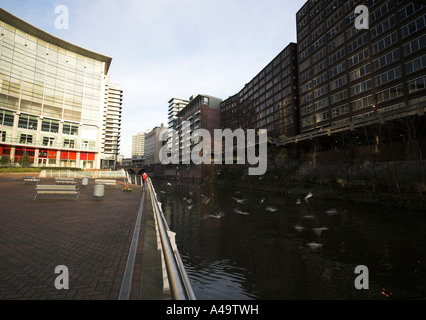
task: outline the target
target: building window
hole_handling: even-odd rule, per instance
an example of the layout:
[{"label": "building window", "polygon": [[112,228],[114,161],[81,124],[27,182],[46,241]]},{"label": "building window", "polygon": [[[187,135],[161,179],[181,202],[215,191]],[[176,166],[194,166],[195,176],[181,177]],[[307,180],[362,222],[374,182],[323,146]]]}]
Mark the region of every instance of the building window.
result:
[{"label": "building window", "polygon": [[5,110],[0,110],[0,125],[9,126],[13,126],[14,117],[13,113]]},{"label": "building window", "polygon": [[73,135],[77,136],[78,134],[78,125],[74,125],[70,123],[64,123],[63,126],[63,131],[62,129],[63,134],[69,135]]},{"label": "building window", "polygon": [[28,134],[21,134],[20,137],[20,143],[23,144],[32,144],[32,140],[33,136]]},{"label": "building window", "polygon": [[43,144],[44,146],[48,146],[52,147],[54,143],[55,138],[53,137],[44,137],[43,140]]},{"label": "building window", "polygon": [[374,61],[374,68],[377,69],[378,69],[394,62],[400,59],[400,56],[399,49],[394,50],[394,51],[382,56]]},{"label": "building window", "polygon": [[401,77],[402,75],[401,67],[399,66],[395,68],[385,72],[375,77],[375,85],[378,86]]},{"label": "building window", "polygon": [[408,55],[422,49],[426,47],[426,35],[423,35],[418,38],[404,45],[404,55]]},{"label": "building window", "polygon": [[350,81],[353,81],[358,79],[362,77],[370,72],[370,64],[367,64],[363,66],[351,72],[350,71],[349,78],[350,76]]},{"label": "building window", "polygon": [[401,28],[402,34],[402,38],[405,38],[414,33],[424,28],[426,24],[426,15],[425,15],[421,17]]},{"label": "building window", "polygon": [[33,130],[37,130],[37,118],[32,116],[26,115],[20,115],[19,118],[18,127],[20,128]]},{"label": "building window", "polygon": [[44,119],[42,122],[42,124],[41,131],[54,133],[58,133],[59,131],[59,121],[52,120],[48,119]]},{"label": "building window", "polygon": [[333,109],[332,108],[331,115],[332,117],[336,117],[349,113],[349,106],[347,105],[342,105],[344,106],[337,107]]},{"label": "building window", "polygon": [[351,87],[350,90],[350,92],[351,96],[364,92],[372,88],[372,82],[371,80],[367,80]]},{"label": "building window", "polygon": [[423,55],[423,56],[410,61],[405,64],[405,69],[407,74],[414,72],[415,72],[424,68],[426,68],[426,55]]},{"label": "building window", "polygon": [[424,76],[417,79],[413,80],[408,83],[409,90],[409,94],[410,93],[418,91],[423,90],[426,88],[426,76]]},{"label": "building window", "polygon": [[376,94],[376,101],[379,103],[388,100],[396,98],[404,95],[404,90],[402,85],[398,85],[400,86],[393,87],[389,89],[387,89]]},{"label": "building window", "polygon": [[75,140],[68,139],[64,139],[64,145],[62,145],[66,148],[75,148]]},{"label": "building window", "polygon": [[397,32],[395,32],[393,33],[379,41],[373,44],[372,48],[373,54],[375,54],[381,51],[382,51],[398,41],[398,37]]},{"label": "building window", "polygon": [[6,142],[6,131],[0,131],[0,137],[2,142]]},{"label": "building window", "polygon": [[372,105],[372,96],[368,96],[368,97],[363,98],[355,100],[356,101],[351,102],[351,107],[353,112],[354,111],[359,110],[367,107],[371,107]]}]

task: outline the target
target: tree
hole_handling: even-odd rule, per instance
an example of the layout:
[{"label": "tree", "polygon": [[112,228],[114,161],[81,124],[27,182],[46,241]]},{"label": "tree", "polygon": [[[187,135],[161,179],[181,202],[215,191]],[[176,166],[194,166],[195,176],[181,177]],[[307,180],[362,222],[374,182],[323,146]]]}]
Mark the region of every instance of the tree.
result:
[{"label": "tree", "polygon": [[3,166],[8,166],[10,162],[10,160],[9,156],[5,155],[3,155],[2,157],[1,155],[0,161],[0,165]]}]

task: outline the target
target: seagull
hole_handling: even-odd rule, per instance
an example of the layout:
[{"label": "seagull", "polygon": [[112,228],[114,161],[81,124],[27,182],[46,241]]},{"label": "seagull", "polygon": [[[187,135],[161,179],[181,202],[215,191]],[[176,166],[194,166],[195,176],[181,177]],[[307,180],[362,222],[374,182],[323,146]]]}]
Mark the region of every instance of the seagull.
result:
[{"label": "seagull", "polygon": [[300,205],[301,204],[301,200],[298,198],[296,201],[296,205]]},{"label": "seagull", "polygon": [[335,215],[339,212],[337,210],[333,208],[334,209],[330,209],[325,212],[329,215]]},{"label": "seagull", "polygon": [[168,181],[167,186],[171,186],[171,183],[169,182]]},{"label": "seagull", "polygon": [[192,203],[192,199],[188,199],[184,197],[184,198],[181,199],[185,200],[188,204]]},{"label": "seagull", "polygon": [[307,246],[308,246],[312,249],[315,250],[322,247],[322,244],[318,243],[308,243]]},{"label": "seagull", "polygon": [[235,212],[243,215],[249,215],[249,213],[245,212],[235,209],[234,210]]},{"label": "seagull", "polygon": [[265,200],[265,198],[262,198],[260,201],[261,205]]},{"label": "seagull", "polygon": [[314,215],[307,215],[303,216],[303,218],[308,219],[314,219]]},{"label": "seagull", "polygon": [[245,203],[246,199],[239,199],[232,197],[232,199],[234,199],[237,203],[244,204],[244,201]]},{"label": "seagull", "polygon": [[323,230],[324,231],[328,230],[328,229],[327,227],[323,227],[321,228],[313,228],[313,230],[317,236],[320,236]]},{"label": "seagull", "polygon": [[188,209],[191,210],[194,206],[195,205],[191,205],[187,206]]},{"label": "seagull", "polygon": [[298,225],[294,227],[296,231],[300,232],[304,230],[304,227],[303,227],[299,225]]},{"label": "seagull", "polygon": [[271,212],[279,211],[277,210],[279,209],[269,206],[267,206],[266,209],[267,210]]},{"label": "seagull", "polygon": [[221,212],[219,212],[213,215],[208,215],[213,218],[220,219],[222,216],[223,218],[223,213]]},{"label": "seagull", "polygon": [[312,197],[314,195],[310,192],[309,192],[304,199],[305,199],[306,202],[308,202],[308,199]]}]

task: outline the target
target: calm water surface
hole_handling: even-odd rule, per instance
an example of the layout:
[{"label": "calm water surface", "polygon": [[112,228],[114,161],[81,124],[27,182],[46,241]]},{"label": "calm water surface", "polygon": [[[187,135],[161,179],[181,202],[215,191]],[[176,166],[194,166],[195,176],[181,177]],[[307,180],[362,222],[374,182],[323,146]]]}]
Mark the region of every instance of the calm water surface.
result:
[{"label": "calm water surface", "polygon": [[[153,179],[154,185],[171,230],[177,233],[176,241],[197,299],[386,299],[390,298],[409,299],[426,298],[426,217],[425,213],[403,210],[392,210],[351,203],[326,201],[313,197],[306,200],[258,191],[240,190],[230,187],[171,180]],[[357,265],[366,265],[369,271],[369,290],[356,290],[354,283],[356,278],[355,269]]]}]

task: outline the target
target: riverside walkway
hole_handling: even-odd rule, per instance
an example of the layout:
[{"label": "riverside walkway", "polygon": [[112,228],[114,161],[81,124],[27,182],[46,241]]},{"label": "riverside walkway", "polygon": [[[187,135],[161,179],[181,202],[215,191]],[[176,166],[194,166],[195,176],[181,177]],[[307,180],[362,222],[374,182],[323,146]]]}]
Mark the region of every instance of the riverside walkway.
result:
[{"label": "riverside walkway", "polygon": [[[94,198],[94,181],[90,178],[88,186],[81,185],[81,179],[76,179],[80,194],[77,201],[73,195],[41,195],[34,201],[36,184],[24,183],[20,174],[0,174],[0,300],[117,300],[122,295],[124,279],[129,275],[127,300],[167,300],[172,298],[169,291],[163,292],[163,278],[161,260],[161,253],[157,249],[157,240],[149,187],[145,192],[144,202],[140,207],[143,193],[141,186],[132,186],[132,192],[122,192],[123,179],[117,179],[118,187],[105,186],[104,198]],[[58,266],[66,266],[68,273],[68,289],[56,289],[55,280],[62,286],[65,273],[54,269]],[[40,184],[54,184],[54,178],[41,178]],[[132,243],[134,247],[133,265],[128,263]],[[135,229],[135,224],[141,227]],[[138,231],[138,237],[133,236]]]}]

